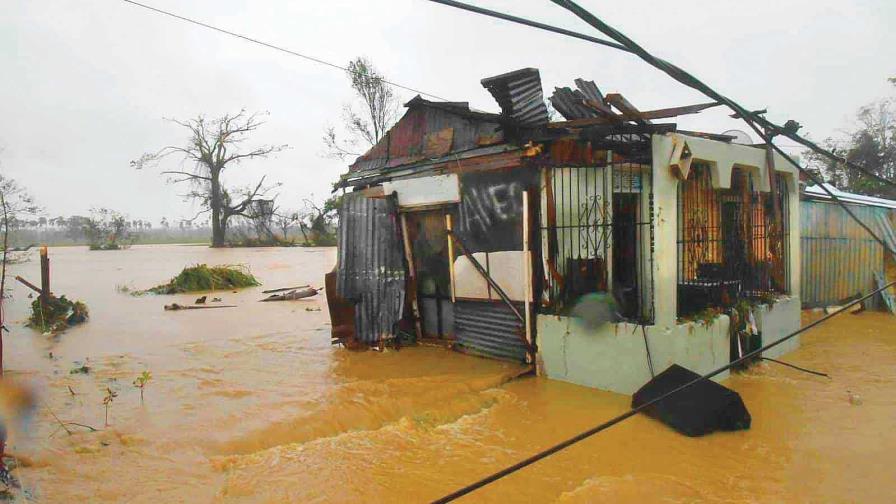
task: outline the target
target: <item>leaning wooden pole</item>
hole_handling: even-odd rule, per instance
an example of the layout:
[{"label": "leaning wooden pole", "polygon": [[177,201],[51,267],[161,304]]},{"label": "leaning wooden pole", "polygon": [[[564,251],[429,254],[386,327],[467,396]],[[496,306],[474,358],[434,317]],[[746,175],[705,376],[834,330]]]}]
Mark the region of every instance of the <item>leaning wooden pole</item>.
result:
[{"label": "leaning wooden pole", "polygon": [[[529,212],[528,191],[522,191],[522,214],[523,218],[522,227],[523,261],[522,274],[523,274],[524,298],[525,335],[529,346],[532,347],[531,301],[532,297],[532,289],[531,282],[532,278],[531,261],[529,238]],[[527,360],[528,362],[531,358],[527,352]]]},{"label": "leaning wooden pole", "polygon": [[423,335],[420,312],[417,293],[417,280],[416,271],[410,239],[408,235],[408,227],[405,213],[400,213],[400,222],[404,249],[406,260],[408,264],[409,280],[409,286],[408,293],[411,301],[412,315],[414,320],[416,337],[418,341],[422,339]]}]

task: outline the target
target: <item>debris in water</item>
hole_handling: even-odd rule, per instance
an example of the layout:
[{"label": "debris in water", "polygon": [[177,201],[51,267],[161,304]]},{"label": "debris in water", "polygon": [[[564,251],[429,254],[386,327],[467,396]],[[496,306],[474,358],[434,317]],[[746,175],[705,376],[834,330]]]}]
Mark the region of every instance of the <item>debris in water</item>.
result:
[{"label": "debris in water", "polygon": [[[84,364],[70,370],[70,374],[89,374],[91,368],[88,365]],[[79,362],[75,362],[76,365],[80,364]]]},{"label": "debris in water", "polygon": [[205,304],[208,296],[204,295],[195,300],[195,304]]},{"label": "debris in water", "polygon": [[[698,382],[652,405],[644,410],[645,414],[662,422],[681,433],[692,437],[705,435],[717,430],[731,431],[750,429],[751,417],[739,394],[719,384],[707,379]],[[632,404],[634,409],[701,377],[696,373],[675,363],[646,384],[633,395]]]},{"label": "debris in water", "polygon": [[41,330],[44,333],[54,333],[59,332],[71,326],[85,322],[89,315],[87,305],[80,301],[70,301],[65,295],[57,297],[50,295],[42,305],[40,296],[31,303],[31,312],[26,326]]},{"label": "debris in water", "polygon": [[847,391],[849,399],[850,404],[858,406],[863,404],[863,398],[858,394],[854,393],[850,391]]},{"label": "debris in water", "polygon": [[206,306],[186,305],[182,305],[177,303],[173,303],[168,305],[164,305],[164,309],[168,311],[189,310],[205,309],[226,308],[236,307],[236,305],[226,305]]},{"label": "debris in water", "polygon": [[282,292],[287,291],[292,291],[305,288],[310,287],[310,285],[307,284],[294,287],[277,288],[275,289],[263,290],[262,293],[267,294]]},{"label": "debris in water", "polygon": [[262,302],[296,300],[313,296],[317,294],[319,290],[309,287],[299,290],[295,290],[282,294],[273,294],[268,297],[261,300]]},{"label": "debris in water", "polygon": [[163,284],[144,291],[157,294],[170,294],[201,291],[223,290],[257,286],[261,283],[250,273],[246,267],[237,265],[222,265],[210,267],[204,263],[196,266],[184,268],[180,274],[170,280],[167,284]]}]

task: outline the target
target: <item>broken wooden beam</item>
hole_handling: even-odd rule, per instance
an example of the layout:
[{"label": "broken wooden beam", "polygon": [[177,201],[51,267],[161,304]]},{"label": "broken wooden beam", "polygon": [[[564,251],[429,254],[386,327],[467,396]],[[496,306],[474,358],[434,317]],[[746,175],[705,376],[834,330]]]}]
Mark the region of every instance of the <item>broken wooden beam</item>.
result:
[{"label": "broken wooden beam", "polygon": [[42,294],[42,290],[33,284],[26,280],[20,276],[17,275],[15,278],[16,280],[33,290],[39,294]]},{"label": "broken wooden beam", "polygon": [[606,101],[619,110],[625,115],[633,118],[634,121],[639,124],[648,124],[652,122],[648,119],[644,118],[639,110],[624,97],[618,93],[610,93],[605,96]]},{"label": "broken wooden beam", "polygon": [[[710,103],[706,103],[645,111],[639,112],[640,118],[653,120],[676,117],[682,115],[694,114],[712,107],[721,105],[715,102]],[[606,116],[550,123],[549,127],[555,128],[576,127],[582,127],[596,125],[613,124],[617,122],[630,121],[637,119],[633,116],[625,114],[614,114],[613,119]]]}]

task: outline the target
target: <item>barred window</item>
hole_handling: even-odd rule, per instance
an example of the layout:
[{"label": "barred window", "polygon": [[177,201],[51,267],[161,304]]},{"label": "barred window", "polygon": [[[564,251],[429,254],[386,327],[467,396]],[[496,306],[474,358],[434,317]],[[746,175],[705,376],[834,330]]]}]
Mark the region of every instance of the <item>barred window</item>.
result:
[{"label": "barred window", "polygon": [[679,184],[678,201],[678,317],[689,316],[707,308],[720,308],[732,306],[740,299],[762,299],[768,296],[787,292],[789,216],[787,183],[781,174],[775,173],[776,195],[781,217],[780,222],[775,219],[775,200],[770,192],[758,192],[758,174],[736,166],[733,171],[730,190],[713,188],[710,167],[703,163],[695,163],[689,178]]},{"label": "barred window", "polygon": [[543,172],[541,233],[544,280],[542,311],[550,313],[563,313],[585,294],[600,292],[613,294],[619,314],[625,319],[648,323],[653,321],[652,275],[653,251],[653,207],[651,165],[617,162],[601,166],[545,168]]}]

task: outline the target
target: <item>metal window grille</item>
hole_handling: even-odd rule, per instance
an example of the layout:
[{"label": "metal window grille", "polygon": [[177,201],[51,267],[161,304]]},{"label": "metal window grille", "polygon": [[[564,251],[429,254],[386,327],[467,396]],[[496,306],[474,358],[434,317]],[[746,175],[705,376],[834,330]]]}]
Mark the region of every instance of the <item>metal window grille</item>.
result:
[{"label": "metal window grille", "polygon": [[789,198],[786,181],[781,174],[776,174],[776,191],[781,213],[781,222],[776,222],[772,192],[758,192],[758,173],[734,167],[730,189],[713,188],[710,167],[704,164],[695,164],[690,177],[679,184],[678,203],[678,316],[688,316],[708,308],[718,308],[731,306],[741,299],[761,299],[765,296],[787,292],[789,260]]},{"label": "metal window grille", "polygon": [[543,189],[541,232],[544,281],[541,310],[548,313],[564,313],[583,295],[601,292],[611,294],[616,302],[618,312],[626,319],[646,323],[653,322],[653,255],[654,247],[652,173],[650,164],[641,164],[616,162],[601,166],[544,168],[542,184]]}]

